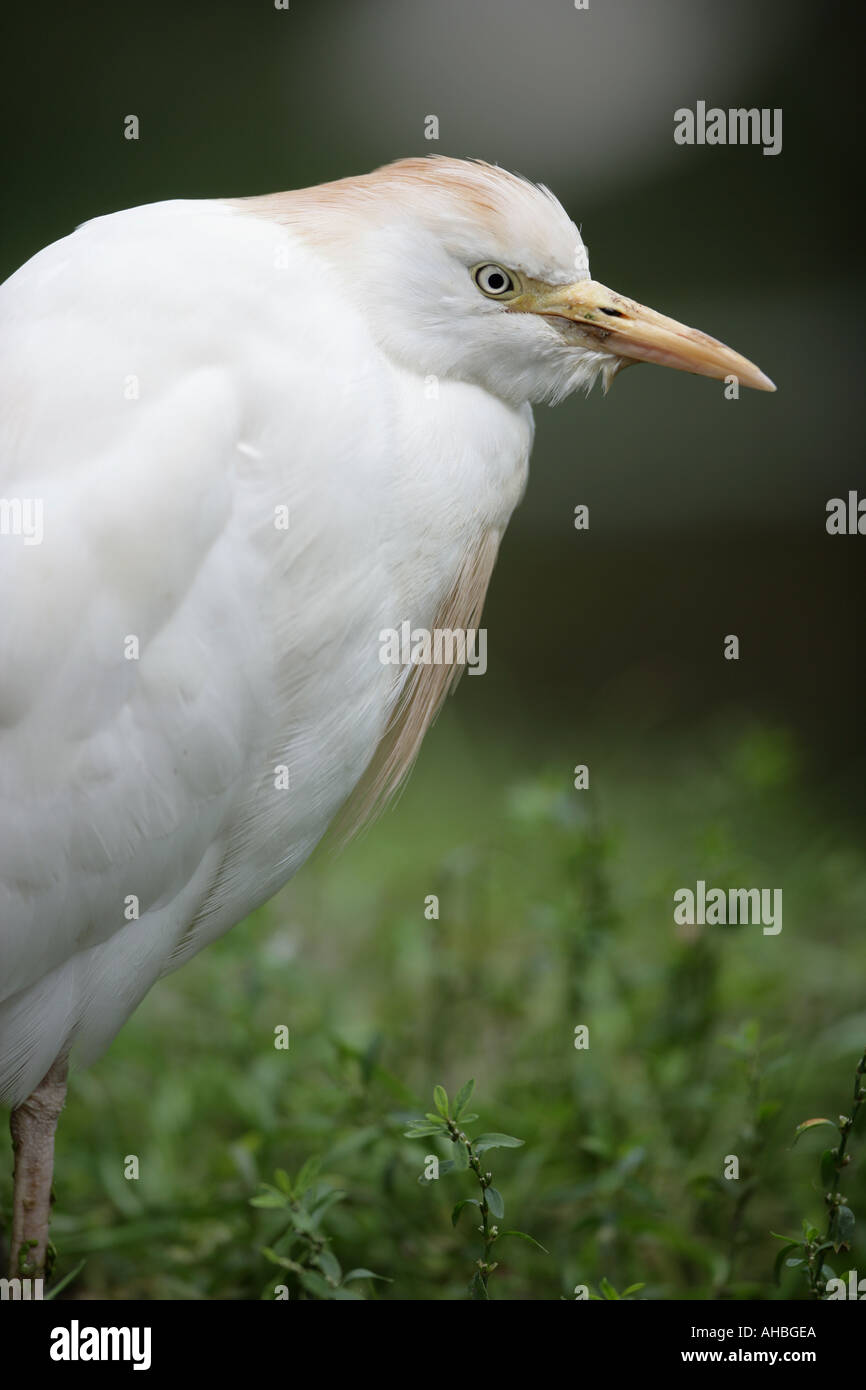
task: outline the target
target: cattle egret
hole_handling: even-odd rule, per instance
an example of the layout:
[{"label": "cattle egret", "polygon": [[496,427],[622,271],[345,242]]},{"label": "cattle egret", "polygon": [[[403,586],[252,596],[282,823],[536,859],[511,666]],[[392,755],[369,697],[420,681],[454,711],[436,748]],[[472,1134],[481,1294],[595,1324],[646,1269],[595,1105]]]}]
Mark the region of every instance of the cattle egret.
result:
[{"label": "cattle egret", "polygon": [[459,660],[395,666],[380,659],[382,630],[475,629],[502,534],[526,484],[535,402],[556,402],[635,361],[652,362],[766,391],[776,388],[754,365],[719,343],[591,280],[581,235],[550,191],[484,163],[436,157],[406,159],[360,177],[261,198],[163,202],[97,218],[36,255],[0,288],[0,477],[3,616],[0,625],[0,1098],[11,1105],[15,1164],[12,1272],[41,1273],[45,1264],[54,1139],[70,1053],[84,1064],[101,1053],[154,983],[266,901],[300,867],[353,792],[361,814],[376,807],[404,777],[441,700],[459,672]]}]

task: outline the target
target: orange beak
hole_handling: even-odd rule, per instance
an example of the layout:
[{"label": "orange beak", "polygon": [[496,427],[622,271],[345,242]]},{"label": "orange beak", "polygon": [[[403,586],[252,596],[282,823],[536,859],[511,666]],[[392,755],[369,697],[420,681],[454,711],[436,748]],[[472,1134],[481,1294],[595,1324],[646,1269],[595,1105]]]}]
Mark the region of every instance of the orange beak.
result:
[{"label": "orange beak", "polygon": [[744,386],[763,391],[776,391],[775,385],[756,365],[715,339],[622,296],[595,281],[587,280],[565,286],[546,287],[545,291],[520,297],[514,304],[514,308],[565,321],[571,341],[620,357],[622,367],[641,360],[721,380],[733,377]]}]

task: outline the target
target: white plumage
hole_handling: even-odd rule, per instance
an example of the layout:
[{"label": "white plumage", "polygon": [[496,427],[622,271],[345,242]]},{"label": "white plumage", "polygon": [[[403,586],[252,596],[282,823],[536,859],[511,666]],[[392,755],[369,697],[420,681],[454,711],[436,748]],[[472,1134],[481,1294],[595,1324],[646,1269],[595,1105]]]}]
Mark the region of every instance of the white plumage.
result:
[{"label": "white plumage", "polygon": [[[34,257],[0,289],[0,498],[38,500],[43,512],[42,544],[0,534],[0,1097],[18,1106],[69,1046],[85,1061],[100,1053],[154,982],[270,896],[304,861],[371,762],[402,697],[416,701],[414,725],[388,767],[391,781],[403,772],[445,686],[418,690],[415,673],[379,661],[379,632],[406,621],[430,630],[441,612],[476,614],[498,540],[524,488],[533,427],[529,401],[555,399],[634,358],[670,359],[670,323],[590,282],[579,232],[550,193],[486,165],[436,159],[406,161],[361,179],[257,200],[160,203],[97,219]],[[770,383],[736,355],[673,324],[681,336],[679,365],[718,376],[736,362],[756,386]],[[478,288],[477,265],[507,266],[520,292],[501,301]],[[288,768],[289,790],[277,787],[279,766]]]},{"label": "white plumage", "polygon": [[[89,1058],[105,1045],[161,972],[225,930],[275,891],[305,859],[374,754],[397,694],[394,669],[379,662],[378,632],[405,619],[430,627],[467,551],[484,528],[504,526],[523,488],[532,418],[471,385],[443,380],[437,401],[424,382],[384,357],[329,265],[288,231],[220,203],[176,202],[100,218],[34,258],[3,289],[1,494],[42,500],[44,539],[32,547],[4,537],[2,563],[0,919],[3,924],[0,1091],[12,1103],[29,1095],[71,1034]],[[275,788],[277,766],[289,767],[289,791]],[[139,920],[125,920],[130,894],[139,899]],[[127,659],[130,637],[139,641],[139,659]]]}]

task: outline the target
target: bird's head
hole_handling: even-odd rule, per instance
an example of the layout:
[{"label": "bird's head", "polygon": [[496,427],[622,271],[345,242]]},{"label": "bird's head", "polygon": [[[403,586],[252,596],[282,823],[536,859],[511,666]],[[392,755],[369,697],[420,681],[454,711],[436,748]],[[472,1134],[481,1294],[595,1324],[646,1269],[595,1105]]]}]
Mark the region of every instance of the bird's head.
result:
[{"label": "bird's head", "polygon": [[550,191],[487,163],[434,156],[397,161],[370,174],[263,201],[266,211],[298,229],[329,258],[386,353],[414,373],[475,382],[510,403],[557,401],[601,376],[606,389],[620,368],[642,360],[718,379],[734,376],[744,386],[774,391],[774,384],[753,364],[720,343],[590,279],[587,252],[577,228]]}]

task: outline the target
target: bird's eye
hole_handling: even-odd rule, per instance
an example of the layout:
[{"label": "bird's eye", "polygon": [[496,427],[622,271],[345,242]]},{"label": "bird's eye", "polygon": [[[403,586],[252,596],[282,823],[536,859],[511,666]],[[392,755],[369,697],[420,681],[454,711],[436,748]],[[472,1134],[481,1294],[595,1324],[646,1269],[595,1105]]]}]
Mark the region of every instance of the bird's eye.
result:
[{"label": "bird's eye", "polygon": [[500,298],[512,293],[515,289],[515,283],[510,273],[498,264],[488,263],[475,268],[473,272],[473,277],[478,287],[486,296]]}]

